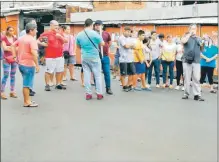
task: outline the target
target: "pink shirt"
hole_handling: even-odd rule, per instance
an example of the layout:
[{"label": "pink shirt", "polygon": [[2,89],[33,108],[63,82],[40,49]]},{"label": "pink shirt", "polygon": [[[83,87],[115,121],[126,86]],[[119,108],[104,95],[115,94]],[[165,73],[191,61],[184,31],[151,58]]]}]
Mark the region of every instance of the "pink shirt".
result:
[{"label": "pink shirt", "polygon": [[36,50],[36,51],[38,50],[38,46],[37,41],[35,38],[30,35],[25,35],[15,42],[15,43],[18,47],[18,63],[21,65],[31,67],[36,66],[34,62],[34,60],[33,56],[31,52],[31,50]]},{"label": "pink shirt", "polygon": [[63,46],[63,51],[69,51],[69,53],[71,56],[75,55],[74,50],[74,46],[75,40],[73,36],[72,35],[68,35],[64,34],[64,36],[68,41],[68,43],[65,43]]}]

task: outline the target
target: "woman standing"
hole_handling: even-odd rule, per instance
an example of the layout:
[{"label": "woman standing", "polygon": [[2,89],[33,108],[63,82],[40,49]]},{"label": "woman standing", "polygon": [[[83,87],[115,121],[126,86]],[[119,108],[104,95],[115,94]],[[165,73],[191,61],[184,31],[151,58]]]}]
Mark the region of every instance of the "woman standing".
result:
[{"label": "woman standing", "polygon": [[15,98],[17,98],[17,96],[15,92],[15,76],[17,68],[17,64],[15,60],[15,56],[14,58],[12,54],[12,50],[11,46],[16,40],[16,38],[14,36],[14,30],[11,26],[7,27],[6,34],[2,39],[2,45],[1,43],[4,52],[3,61],[3,74],[1,88],[1,98],[5,100],[7,99],[7,97],[4,92],[5,92],[5,87],[10,73],[10,97]]},{"label": "woman standing", "polygon": [[200,84],[202,85],[204,82],[207,74],[208,78],[208,80],[211,88],[210,91],[210,93],[216,93],[213,86],[213,76],[214,70],[216,67],[216,59],[218,55],[218,47],[214,45],[212,39],[210,37],[206,37],[205,40],[205,44],[204,49],[201,55],[201,75]]},{"label": "woman standing", "polygon": [[65,59],[64,74],[63,79],[64,81],[68,79],[66,78],[67,72],[67,68],[69,69],[70,75],[70,80],[75,81],[77,80],[74,77],[74,66],[76,63],[76,48],[75,41],[74,37],[70,34],[70,26],[63,26],[64,36],[68,41],[68,42],[64,44],[63,51],[63,52]]},{"label": "woman standing", "polygon": [[[176,75],[177,83],[177,87],[176,85],[175,90],[179,90],[180,88],[180,81],[182,76],[183,78],[183,67],[182,62],[183,50],[183,46],[180,41],[181,40],[177,40],[176,44],[177,42],[176,57],[176,69],[177,77]],[[182,86],[182,90],[184,90],[184,86]]]},{"label": "woman standing", "polygon": [[173,69],[174,71],[174,63],[176,52],[176,44],[172,42],[172,37],[173,36],[169,35],[167,37],[167,43],[166,41],[163,45],[162,57],[161,55],[162,60],[163,74],[162,73],[163,79],[163,88],[167,87],[166,86],[166,82],[167,76],[166,78],[167,71],[168,66],[169,68],[170,80],[170,84],[169,88],[172,89],[173,87],[172,83],[173,85],[174,74]]},{"label": "woman standing", "polygon": [[[150,38],[145,38],[143,41],[144,48],[143,51],[145,58],[145,65],[146,63],[145,70],[145,80],[147,80],[148,76],[148,72],[152,62],[151,47],[149,46],[150,42]],[[148,86],[150,85],[146,85],[146,87],[149,91],[150,90],[152,89]]]}]

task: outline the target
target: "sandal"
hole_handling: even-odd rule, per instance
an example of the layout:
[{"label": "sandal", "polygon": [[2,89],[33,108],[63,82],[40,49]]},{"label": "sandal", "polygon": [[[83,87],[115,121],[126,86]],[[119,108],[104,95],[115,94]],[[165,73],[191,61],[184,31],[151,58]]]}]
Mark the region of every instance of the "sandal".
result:
[{"label": "sandal", "polygon": [[13,98],[17,98],[17,96],[13,91],[11,94],[10,92],[10,97]]},{"label": "sandal", "polygon": [[1,99],[6,100],[7,100],[7,98],[5,94],[1,93]]},{"label": "sandal", "polygon": [[217,92],[218,91],[212,90],[211,89],[210,93],[216,94]]},{"label": "sandal", "polygon": [[77,79],[69,79],[72,81],[77,81]]},{"label": "sandal", "polygon": [[32,102],[32,103],[28,105],[24,105],[23,107],[38,107],[38,104]]}]

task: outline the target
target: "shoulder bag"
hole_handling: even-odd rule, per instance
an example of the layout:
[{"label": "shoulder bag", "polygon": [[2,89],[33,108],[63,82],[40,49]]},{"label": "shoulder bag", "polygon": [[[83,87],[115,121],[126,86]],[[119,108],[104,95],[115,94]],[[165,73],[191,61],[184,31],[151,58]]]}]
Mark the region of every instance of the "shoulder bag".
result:
[{"label": "shoulder bag", "polygon": [[85,30],[84,31],[87,37],[94,47],[98,50],[100,58],[101,59],[102,59],[102,55],[100,50],[98,49],[100,48],[97,48],[93,41],[92,41]]},{"label": "shoulder bag", "polygon": [[70,52],[69,54],[70,48],[71,38],[70,40],[71,36],[69,36],[69,46],[68,50],[64,51],[63,50],[63,55],[65,59],[68,59],[70,56]]}]

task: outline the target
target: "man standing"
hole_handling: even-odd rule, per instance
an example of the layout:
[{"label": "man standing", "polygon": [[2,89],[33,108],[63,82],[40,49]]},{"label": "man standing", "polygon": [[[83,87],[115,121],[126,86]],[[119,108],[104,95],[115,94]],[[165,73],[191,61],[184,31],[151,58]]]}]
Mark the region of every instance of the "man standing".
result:
[{"label": "man standing", "polygon": [[85,29],[78,34],[76,40],[76,42],[77,46],[81,49],[82,59],[82,64],[84,76],[84,81],[86,93],[86,100],[91,100],[92,98],[91,83],[91,73],[93,73],[95,81],[96,91],[98,101],[99,100],[103,99],[102,90],[101,68],[101,61],[99,56],[99,52],[100,52],[98,47],[104,45],[104,42],[100,35],[97,32],[93,31],[93,22],[90,18],[85,21]]},{"label": "man standing", "polygon": [[197,28],[198,27],[194,24],[189,26],[189,32],[184,35],[181,40],[184,46],[184,54],[182,58],[183,62],[184,82],[185,91],[184,92],[184,97],[183,95],[182,99],[188,99],[188,97],[190,93],[190,88],[191,78],[192,80],[192,88],[194,96],[194,100],[201,101],[205,101],[201,97],[200,74],[201,69],[200,65],[200,61],[201,51],[203,47],[203,42],[202,44],[201,39],[196,36]]},{"label": "man standing", "polygon": [[[27,24],[31,23],[32,24],[36,25],[37,27],[37,24],[35,20],[36,19],[32,19],[32,18],[28,20]],[[26,29],[22,30],[20,34],[19,33],[19,38],[20,38],[26,35]],[[31,89],[30,90],[30,96],[33,96],[37,93]],[[41,42],[38,42],[39,45],[42,45]],[[34,37],[36,40],[36,35]]]},{"label": "man standing", "polygon": [[[120,59],[119,57],[120,67],[121,81],[123,88],[123,90],[127,92],[131,90],[132,90],[133,79],[136,72],[135,73],[134,57],[133,50],[135,46],[135,44],[131,38],[130,39],[131,34],[131,30],[130,27],[126,27],[125,26],[123,35],[119,38],[119,43]],[[125,78],[128,74],[128,84],[125,83]]]},{"label": "man standing", "polygon": [[110,63],[109,52],[109,48],[111,45],[111,37],[109,33],[103,30],[103,24],[101,20],[97,20],[94,25],[95,32],[96,30],[101,36],[102,34],[103,41],[104,39],[105,45],[103,46],[103,50],[100,50],[103,55],[101,62],[102,62],[102,67],[104,75],[105,82],[106,88],[106,93],[110,95],[112,95],[113,94],[111,90],[111,84],[110,67]]},{"label": "man standing", "polygon": [[64,36],[59,33],[59,24],[56,20],[52,20],[50,23],[50,30],[45,32],[42,34],[41,34],[39,39],[40,41],[44,38],[47,38],[48,45],[45,51],[46,66],[45,79],[46,86],[45,87],[45,91],[49,91],[51,90],[49,84],[51,79],[54,72],[56,72],[56,89],[65,89],[67,88],[61,85],[62,81],[62,74],[64,71],[64,59],[62,55],[63,48],[63,44],[67,42],[67,41],[64,37]]},{"label": "man standing", "polygon": [[161,53],[162,43],[158,38],[157,40],[157,35],[156,31],[152,31],[151,34],[151,38],[150,45],[151,47],[152,61],[151,65],[149,69],[148,78],[148,82],[149,86],[151,85],[151,81],[153,68],[154,68],[156,80],[156,87],[158,88],[160,87],[159,83],[160,85],[160,61]]},{"label": "man standing", "polygon": [[14,57],[15,60],[16,58],[16,46],[18,46],[18,59],[19,69],[22,75],[23,79],[23,89],[24,103],[24,107],[38,107],[38,104],[32,102],[29,94],[31,88],[32,89],[33,88],[33,84],[34,80],[35,72],[39,72],[38,58],[38,54],[37,52],[38,48],[37,41],[34,37],[36,36],[37,31],[37,27],[35,24],[29,23],[28,23],[25,28],[26,30],[26,35],[16,41],[12,46],[12,53]]}]

